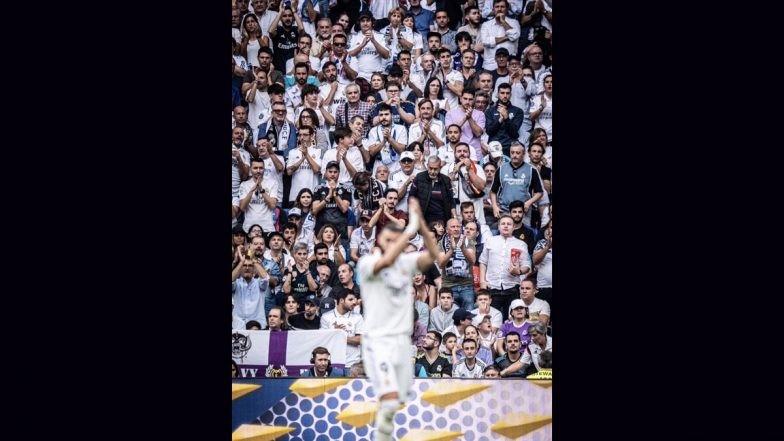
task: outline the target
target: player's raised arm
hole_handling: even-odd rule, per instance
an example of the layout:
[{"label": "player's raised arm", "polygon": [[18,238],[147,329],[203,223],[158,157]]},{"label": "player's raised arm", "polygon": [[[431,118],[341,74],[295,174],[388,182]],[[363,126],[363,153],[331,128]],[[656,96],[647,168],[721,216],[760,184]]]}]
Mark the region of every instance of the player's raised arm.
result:
[{"label": "player's raised arm", "polygon": [[403,230],[398,224],[392,223],[388,223],[382,230],[377,239],[377,244],[383,241],[382,252],[382,257],[376,261],[373,267],[373,274],[377,274],[383,269],[392,265],[408,244],[411,239],[416,235],[417,230],[421,228],[422,215],[419,203],[416,199],[409,199],[409,225]]},{"label": "player's raised arm", "polygon": [[[417,260],[417,266],[420,272],[424,272],[443,254],[440,250],[433,233],[428,227],[423,216],[419,216],[419,233],[424,238],[426,252],[421,253]],[[408,201],[414,201],[416,204],[417,210],[419,210],[419,205],[417,199],[411,199]]]}]

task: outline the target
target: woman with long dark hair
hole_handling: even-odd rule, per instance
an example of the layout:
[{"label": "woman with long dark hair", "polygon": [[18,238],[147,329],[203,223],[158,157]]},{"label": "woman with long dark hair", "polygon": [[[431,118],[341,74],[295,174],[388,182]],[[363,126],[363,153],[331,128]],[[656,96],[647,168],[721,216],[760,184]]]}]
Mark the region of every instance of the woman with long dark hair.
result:
[{"label": "woman with long dark hair", "polygon": [[301,225],[301,231],[308,231],[314,233],[316,221],[315,217],[312,212],[313,192],[309,188],[304,188],[299,191],[294,203],[294,207],[300,209],[302,222]]},{"label": "woman with long dark hair", "polygon": [[240,44],[239,55],[243,56],[249,65],[254,67],[258,67],[258,52],[262,45],[262,32],[256,15],[249,13],[244,16],[240,26],[242,35]]}]

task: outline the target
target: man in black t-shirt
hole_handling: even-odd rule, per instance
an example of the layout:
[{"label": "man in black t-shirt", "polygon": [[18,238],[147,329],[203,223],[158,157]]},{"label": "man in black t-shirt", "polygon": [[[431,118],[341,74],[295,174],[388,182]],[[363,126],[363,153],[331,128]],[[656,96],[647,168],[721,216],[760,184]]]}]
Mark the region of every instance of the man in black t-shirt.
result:
[{"label": "man in black t-shirt", "polygon": [[[293,13],[291,8],[285,8],[285,1],[280,1],[280,12],[273,20],[268,31],[271,42],[274,49],[273,64],[277,70],[285,71],[286,61],[294,57],[298,44],[299,35],[306,33],[299,15]],[[298,26],[291,26],[295,19]]]},{"label": "man in black t-shirt", "polygon": [[326,184],[317,189],[314,198],[312,211],[316,218],[315,232],[319,231],[322,226],[328,223],[334,225],[341,238],[348,238],[347,230],[348,212],[351,196],[348,190],[343,187],[338,185],[339,169],[339,164],[335,161],[330,161],[327,165],[325,171],[325,176]]},{"label": "man in black t-shirt", "polygon": [[292,330],[316,330],[320,328],[320,319],[317,314],[319,310],[319,301],[317,300],[315,295],[309,295],[304,298],[304,312],[290,316],[288,320]]},{"label": "man in black t-shirt", "polygon": [[416,357],[414,363],[423,366],[429,377],[434,378],[451,377],[452,371],[452,365],[449,360],[444,354],[439,352],[439,350],[442,338],[440,333],[436,331],[428,331],[421,347],[426,351]]},{"label": "man in black t-shirt", "polygon": [[513,231],[512,236],[517,238],[525,242],[528,248],[528,253],[532,254],[535,244],[535,234],[534,230],[530,228],[523,223],[524,213],[524,202],[521,200],[515,200],[509,205],[510,215],[513,221]]}]

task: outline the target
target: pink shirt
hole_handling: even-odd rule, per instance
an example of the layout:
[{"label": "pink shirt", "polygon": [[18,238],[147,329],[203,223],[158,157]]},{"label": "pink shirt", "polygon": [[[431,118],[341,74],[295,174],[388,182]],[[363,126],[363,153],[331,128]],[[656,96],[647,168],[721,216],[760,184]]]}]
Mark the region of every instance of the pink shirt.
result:
[{"label": "pink shirt", "polygon": [[[471,129],[470,123],[466,122],[461,129],[461,136],[460,141],[466,143],[475,148],[477,157],[473,158],[476,162],[481,161],[482,150],[481,149],[480,136],[475,136]],[[457,107],[447,112],[445,120],[445,133],[449,125],[459,123],[464,118],[465,113],[462,107]],[[485,114],[479,110],[473,109],[472,117],[478,126],[484,131],[485,127]]]}]

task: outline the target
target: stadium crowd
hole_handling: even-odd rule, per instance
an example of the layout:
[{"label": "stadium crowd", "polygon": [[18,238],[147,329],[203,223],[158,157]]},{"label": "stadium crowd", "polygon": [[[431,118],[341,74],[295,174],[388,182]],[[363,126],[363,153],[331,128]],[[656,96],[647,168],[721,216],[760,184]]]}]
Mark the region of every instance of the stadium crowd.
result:
[{"label": "stadium crowd", "polygon": [[[524,377],[552,366],[552,216],[553,196],[552,1],[544,0],[232,0],[232,328],[294,332],[305,329],[341,329],[347,333],[346,370],[325,370],[330,352],[314,347],[312,376],[362,376],[360,349],[365,323],[362,314],[362,293],[354,269],[359,258],[373,251],[377,231],[388,223],[407,224],[408,198],[417,198],[443,253],[434,266],[411,280],[411,303],[416,315],[412,340],[412,363],[414,376],[479,378]],[[406,251],[422,250],[423,238],[417,235]]]}]

